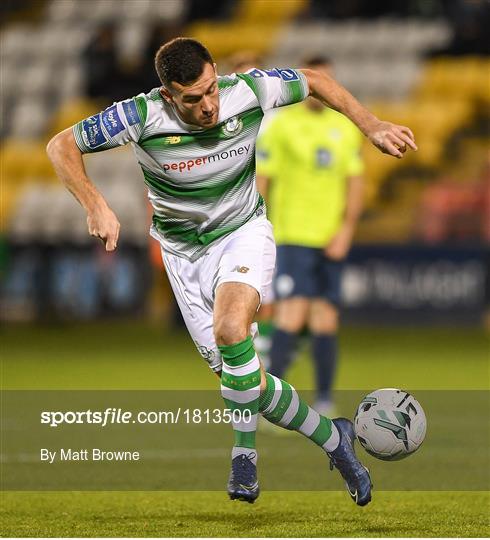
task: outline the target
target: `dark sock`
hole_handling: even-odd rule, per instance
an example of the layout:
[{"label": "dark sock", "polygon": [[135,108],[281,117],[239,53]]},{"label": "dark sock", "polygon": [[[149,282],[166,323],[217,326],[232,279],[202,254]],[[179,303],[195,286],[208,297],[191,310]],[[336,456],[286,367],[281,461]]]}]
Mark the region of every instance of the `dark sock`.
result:
[{"label": "dark sock", "polygon": [[268,371],[272,374],[280,378],[281,378],[292,360],[295,352],[297,337],[296,333],[290,333],[276,328],[276,329],[272,337],[272,345],[270,351],[270,367]]},{"label": "dark sock", "polygon": [[337,336],[334,334],[314,334],[312,337],[312,353],[314,361],[316,373],[317,389],[318,394],[317,397],[318,400],[330,400],[330,395],[337,362]]}]

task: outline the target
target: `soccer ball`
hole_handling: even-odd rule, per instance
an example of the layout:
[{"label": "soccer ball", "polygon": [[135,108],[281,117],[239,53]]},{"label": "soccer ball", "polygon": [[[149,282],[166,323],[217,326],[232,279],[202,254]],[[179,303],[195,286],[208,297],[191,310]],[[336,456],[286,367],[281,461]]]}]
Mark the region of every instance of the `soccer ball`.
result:
[{"label": "soccer ball", "polygon": [[363,398],[357,409],[354,421],[355,433],[360,443],[367,452],[378,459],[390,461],[403,459],[417,450],[421,445],[425,437],[427,424],[425,414],[419,402],[409,393],[398,389],[385,388],[374,391]]}]

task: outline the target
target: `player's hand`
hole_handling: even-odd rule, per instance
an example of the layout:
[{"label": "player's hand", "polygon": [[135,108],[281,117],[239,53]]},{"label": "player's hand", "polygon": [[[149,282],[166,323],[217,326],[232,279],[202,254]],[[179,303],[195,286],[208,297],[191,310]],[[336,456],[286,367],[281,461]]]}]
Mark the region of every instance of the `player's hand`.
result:
[{"label": "player's hand", "polygon": [[344,259],[347,255],[350,249],[352,241],[353,233],[352,227],[344,225],[338,232],[331,240],[328,245],[324,249],[324,254],[330,259],[336,261],[340,261]]},{"label": "player's hand", "polygon": [[88,232],[92,236],[100,238],[104,243],[106,251],[112,251],[116,249],[119,235],[120,223],[112,210],[108,206],[104,206],[89,213],[87,217]]},{"label": "player's hand", "polygon": [[374,146],[375,146],[382,152],[393,156],[399,159],[402,158],[408,147],[415,151],[418,149],[415,143],[414,135],[408,127],[398,125],[384,121],[378,121],[371,129],[368,134],[368,137]]}]

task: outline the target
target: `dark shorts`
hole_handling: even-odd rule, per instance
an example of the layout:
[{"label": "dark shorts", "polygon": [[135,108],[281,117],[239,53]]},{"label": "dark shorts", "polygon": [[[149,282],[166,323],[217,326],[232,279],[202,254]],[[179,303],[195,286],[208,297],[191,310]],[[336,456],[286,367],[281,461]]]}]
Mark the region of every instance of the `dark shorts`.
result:
[{"label": "dark shorts", "polygon": [[322,249],[293,245],[279,245],[277,250],[276,275],[274,281],[274,289],[275,299],[279,300],[298,296],[312,298],[322,298],[337,306],[340,305],[341,274],[344,265],[343,261],[333,261],[325,256]]}]

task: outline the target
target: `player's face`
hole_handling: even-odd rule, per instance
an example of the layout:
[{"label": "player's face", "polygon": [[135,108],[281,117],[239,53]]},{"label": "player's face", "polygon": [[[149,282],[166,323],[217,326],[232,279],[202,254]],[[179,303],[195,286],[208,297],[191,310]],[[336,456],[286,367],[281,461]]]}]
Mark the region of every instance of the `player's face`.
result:
[{"label": "player's face", "polygon": [[190,124],[205,128],[213,127],[218,122],[219,108],[219,98],[216,65],[205,64],[202,75],[194,82],[188,85],[182,85],[176,82],[172,82],[170,91],[166,94],[167,100],[171,102],[176,108],[183,121]]}]

